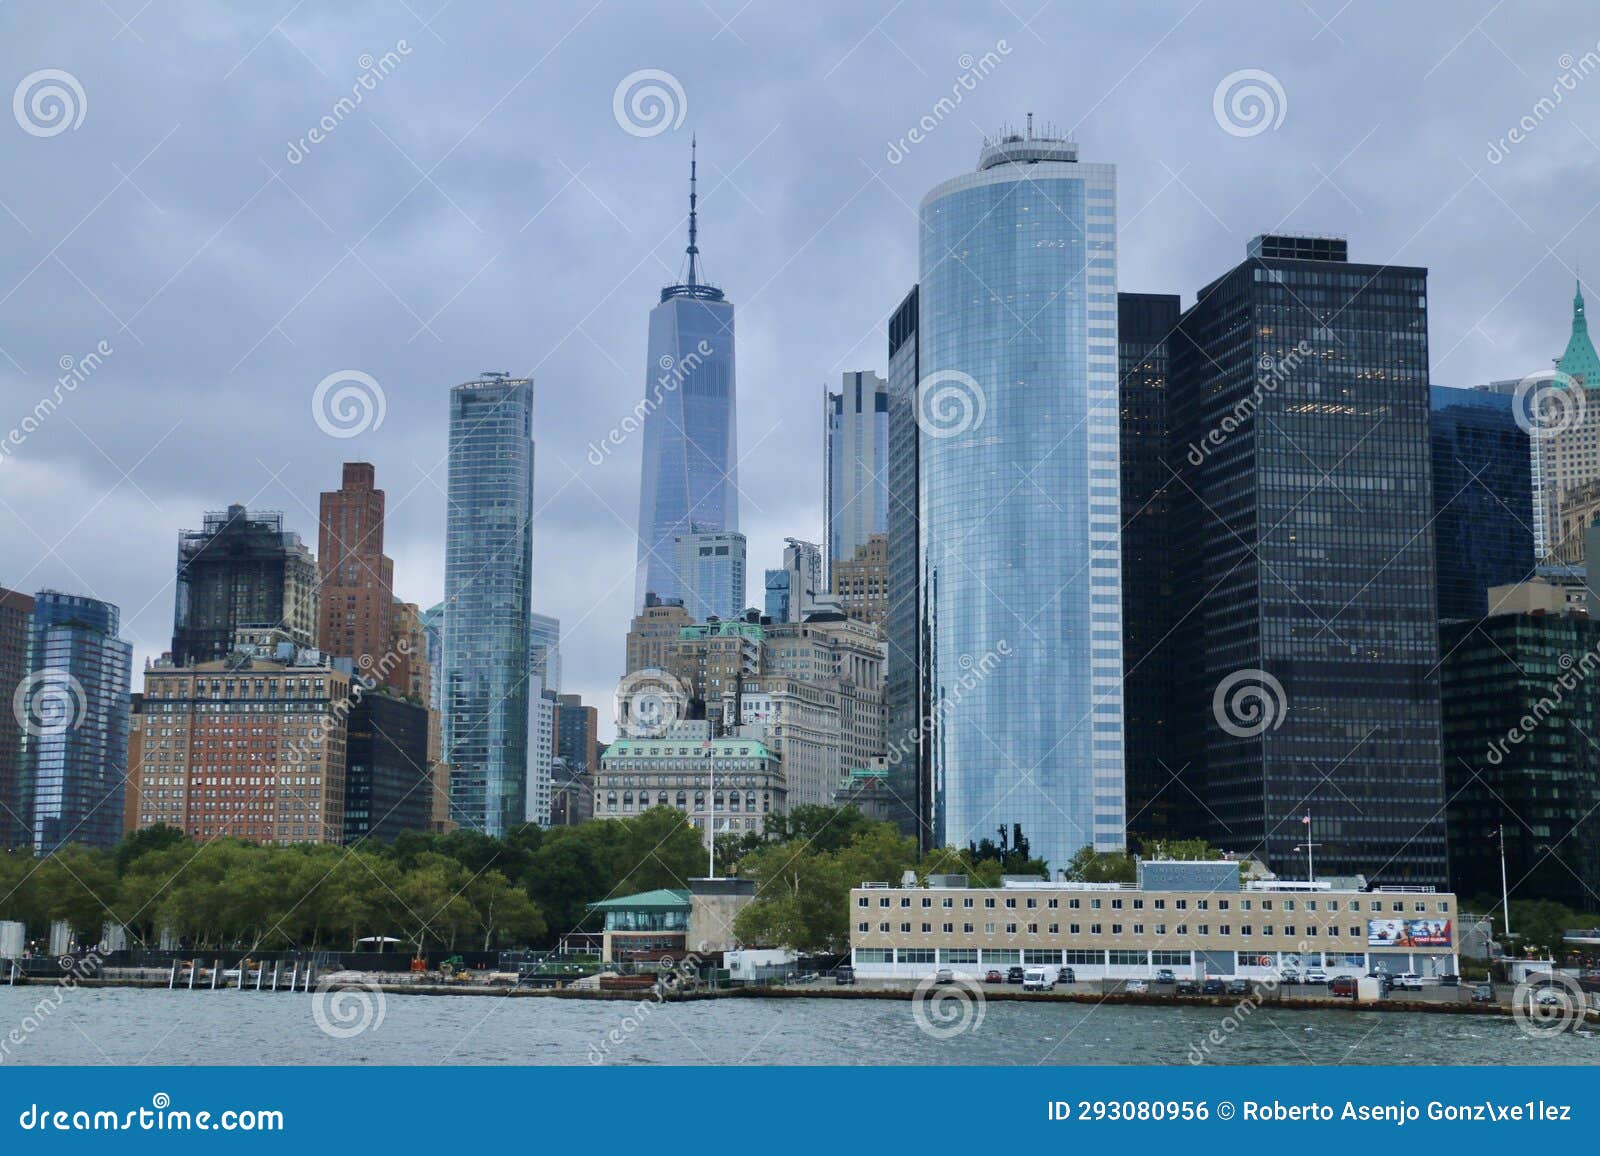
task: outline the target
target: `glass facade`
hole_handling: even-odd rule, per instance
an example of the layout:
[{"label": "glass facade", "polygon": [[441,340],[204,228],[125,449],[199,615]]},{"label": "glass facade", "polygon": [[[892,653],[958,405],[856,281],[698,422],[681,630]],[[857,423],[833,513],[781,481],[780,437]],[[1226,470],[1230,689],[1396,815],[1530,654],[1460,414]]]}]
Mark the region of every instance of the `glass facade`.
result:
[{"label": "glass facade", "polygon": [[696,531],[736,531],[738,527],[734,310],[719,291],[705,286],[675,286],[664,291],[663,300],[650,314],[643,430],[643,448],[635,609],[643,608],[647,592],[665,599],[688,599],[674,562],[674,539]]},{"label": "glass facade", "polygon": [[919,508],[931,723],[928,731],[935,843],[963,845],[1019,823],[1036,856],[1062,867],[1079,848],[1118,849],[1125,842],[1118,415],[1115,168],[1078,162],[1071,142],[1012,137],[984,147],[977,172],[938,185],[922,202],[919,296]]},{"label": "glass facade", "polygon": [[1183,785],[1195,798],[1191,830],[1230,850],[1260,854],[1278,873],[1302,878],[1308,837],[1320,871],[1389,882],[1442,883],[1446,873],[1429,421],[1426,269],[1348,263],[1342,240],[1265,236],[1254,241],[1246,260],[1199,292],[1172,342],[1173,508],[1176,590],[1172,621],[1187,680],[1174,700]]},{"label": "glass facade", "polygon": [[87,597],[44,591],[36,595],[31,630],[26,720],[24,795],[36,854],[48,854],[71,842],[109,849],[122,837],[128,747],[132,646],[118,637],[120,612],[116,606]]},{"label": "glass facade", "polygon": [[532,438],[532,380],[496,376],[455,386],[450,395],[449,489],[444,607],[443,758],[451,767],[451,818],[465,828],[497,836],[525,820],[530,698],[531,532],[534,450]]},{"label": "glass facade", "polygon": [[1529,435],[1515,420],[1513,396],[1489,391],[1434,387],[1430,388],[1430,406],[1434,528],[1438,582],[1438,611],[1441,619],[1477,618],[1487,613],[1487,590],[1493,586],[1524,581],[1534,572],[1534,518]]},{"label": "glass facade", "polygon": [[887,532],[888,402],[886,381],[871,372],[845,372],[840,393],[825,392],[825,511],[827,530],[829,589],[833,589],[832,569],[840,563],[850,561],[871,535]]}]

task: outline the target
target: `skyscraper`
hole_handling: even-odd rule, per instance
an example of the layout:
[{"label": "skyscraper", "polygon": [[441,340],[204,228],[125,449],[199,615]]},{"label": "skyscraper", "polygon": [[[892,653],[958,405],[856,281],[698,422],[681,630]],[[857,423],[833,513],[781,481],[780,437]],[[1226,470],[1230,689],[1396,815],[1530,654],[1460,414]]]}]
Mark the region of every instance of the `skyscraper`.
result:
[{"label": "skyscraper", "polygon": [[922,565],[919,472],[920,428],[916,419],[917,386],[920,379],[918,349],[918,290],[914,285],[890,317],[888,332],[889,447],[888,464],[888,605],[885,618],[887,647],[885,699],[888,724],[886,785],[895,807],[894,819],[903,835],[916,838],[923,851],[932,847],[932,785],[922,727],[929,715],[924,654],[925,637],[920,577]]},{"label": "skyscraper", "polygon": [[533,491],[532,380],[493,374],[453,387],[450,397],[450,437],[444,613],[444,761],[451,766],[451,816],[464,828],[499,836],[525,819],[530,707],[531,524]]},{"label": "skyscraper", "polygon": [[887,382],[870,371],[844,372],[840,393],[825,391],[825,513],[827,521],[827,568],[829,588],[834,590],[833,571],[839,563],[853,560],[857,549],[872,535],[887,532],[888,403]]},{"label": "skyscraper", "polygon": [[558,693],[561,681],[561,629],[559,619],[545,614],[535,613],[530,616],[530,668],[533,675],[539,678],[544,689]]},{"label": "skyscraper", "polygon": [[673,545],[673,567],[685,608],[698,622],[714,617],[729,619],[740,616],[745,609],[746,567],[747,544],[744,535],[734,532],[707,532],[697,529],[676,536]]},{"label": "skyscraper", "polygon": [[[7,702],[0,701],[0,853],[16,847],[32,847],[28,810],[24,796],[24,732],[20,721]],[[13,693],[29,673],[28,656],[34,601],[30,595],[0,587],[0,691]]]},{"label": "skyscraper", "polygon": [[359,674],[381,677],[371,669],[381,663],[387,673],[394,664],[382,661],[393,645],[393,562],[383,553],[386,498],[384,491],[375,487],[375,469],[369,462],[345,462],[340,490],[323,492],[320,499],[318,563],[321,583],[319,647],[331,655],[355,660]]},{"label": "skyscraper", "polygon": [[1486,595],[1489,587],[1519,582],[1534,572],[1533,513],[1529,435],[1515,419],[1512,397],[1498,392],[1436,387],[1430,389],[1431,457],[1438,610],[1441,620],[1479,618],[1487,612]]},{"label": "skyscraper", "polygon": [[660,302],[650,313],[645,398],[643,402],[643,455],[639,520],[635,611],[643,608],[649,592],[664,600],[683,597],[680,577],[674,573],[674,538],[695,531],[738,531],[738,513],[734,309],[721,290],[701,281],[698,263],[695,164],[692,153],[687,274],[683,282],[662,289]]},{"label": "skyscraper", "polygon": [[316,561],[297,533],[284,529],[282,514],[274,511],[253,512],[236,503],[224,511],[205,512],[201,531],[180,530],[172,655],[177,663],[213,661],[225,657],[232,648],[235,632],[242,627],[282,628],[298,645],[317,646],[319,626],[319,578]]},{"label": "skyscraper", "polygon": [[1184,742],[1180,784],[1195,796],[1191,829],[1223,848],[1262,856],[1280,875],[1303,871],[1305,842],[1313,842],[1320,871],[1398,883],[1442,883],[1445,877],[1438,634],[1431,511],[1426,269],[1350,263],[1343,238],[1267,235],[1251,240],[1244,261],[1200,290],[1171,342],[1174,565],[1181,576],[1171,612],[1185,683],[1174,691],[1174,736]]},{"label": "skyscraper", "polygon": [[91,598],[47,590],[36,594],[29,649],[29,676],[19,702],[21,719],[28,734],[24,793],[27,799],[35,854],[47,854],[71,842],[109,849],[122,837],[127,763],[132,645],[118,637],[120,612],[116,606]]},{"label": "skyscraper", "polygon": [[1076,143],[1031,133],[986,141],[976,170],[936,186],[921,202],[917,415],[922,572],[931,722],[925,738],[931,756],[934,842],[962,845],[1018,823],[1037,856],[1059,868],[1084,845],[1107,851],[1123,847],[1125,822],[1119,533],[1116,183],[1113,165],[1079,163]]},{"label": "skyscraper", "polygon": [[1125,719],[1129,830],[1144,837],[1183,836],[1183,817],[1192,806],[1192,799],[1172,781],[1179,769],[1165,743],[1169,729],[1167,711],[1173,679],[1183,659],[1171,642],[1169,613],[1175,580],[1170,557],[1171,471],[1167,465],[1169,344],[1181,310],[1177,295],[1121,293],[1118,298],[1118,328],[1121,423],[1122,582]]},{"label": "skyscraper", "polygon": [[[1525,407],[1522,417],[1533,433],[1533,495],[1539,517],[1535,525],[1535,549],[1540,561],[1583,562],[1582,534],[1564,535],[1564,514],[1569,505],[1582,498],[1585,490],[1600,481],[1600,361],[1588,332],[1581,283],[1575,289],[1569,340],[1552,373],[1533,374],[1516,402]],[[1579,391],[1576,401],[1560,396],[1568,390]]]},{"label": "skyscraper", "polygon": [[822,568],[821,551],[816,544],[788,537],[784,551],[782,568],[765,571],[765,614],[775,622],[800,622],[811,609],[822,586]]}]

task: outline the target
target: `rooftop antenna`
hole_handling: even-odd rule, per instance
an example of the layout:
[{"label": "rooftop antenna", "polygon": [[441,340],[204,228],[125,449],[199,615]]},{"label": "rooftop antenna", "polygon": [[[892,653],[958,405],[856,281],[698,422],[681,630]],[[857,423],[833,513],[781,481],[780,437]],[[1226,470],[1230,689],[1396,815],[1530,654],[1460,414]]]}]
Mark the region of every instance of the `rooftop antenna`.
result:
[{"label": "rooftop antenna", "polygon": [[697,232],[697,194],[696,190],[697,172],[696,152],[697,148],[697,139],[692,134],[691,143],[691,170],[690,193],[689,242],[686,250],[689,263],[686,284],[693,288],[697,283],[696,262],[698,251],[696,242]]},{"label": "rooftop antenna", "polygon": [[1031,111],[1027,113],[1027,138],[1031,140],[1033,137],[1033,114]]}]

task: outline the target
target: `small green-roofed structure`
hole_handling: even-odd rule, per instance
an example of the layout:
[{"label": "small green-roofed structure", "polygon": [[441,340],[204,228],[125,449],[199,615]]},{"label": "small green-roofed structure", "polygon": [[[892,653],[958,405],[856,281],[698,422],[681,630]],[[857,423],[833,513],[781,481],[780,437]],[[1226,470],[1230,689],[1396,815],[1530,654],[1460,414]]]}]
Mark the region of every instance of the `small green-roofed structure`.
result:
[{"label": "small green-roofed structure", "polygon": [[607,962],[629,959],[636,953],[649,953],[667,950],[681,951],[685,944],[692,904],[690,891],[686,889],[659,889],[601,901],[587,905],[588,911],[604,915],[602,958]]}]

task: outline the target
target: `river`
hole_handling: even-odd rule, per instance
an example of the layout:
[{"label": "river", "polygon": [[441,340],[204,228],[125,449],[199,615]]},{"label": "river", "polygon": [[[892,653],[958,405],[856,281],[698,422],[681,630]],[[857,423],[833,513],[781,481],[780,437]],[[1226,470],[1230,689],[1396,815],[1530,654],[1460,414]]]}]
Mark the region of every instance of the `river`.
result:
[{"label": "river", "polygon": [[1243,1017],[1220,1008],[1189,1006],[1153,1007],[991,1001],[985,1005],[951,1004],[949,1022],[916,1014],[913,1002],[817,998],[739,999],[667,1004],[540,998],[396,995],[311,993],[201,992],[123,989],[63,989],[36,985],[0,989],[0,1064],[319,1065],[849,1064],[974,1065],[1223,1063],[1228,1064],[1600,1064],[1600,1033],[1584,1032],[1532,1038],[1509,1019],[1438,1014],[1257,1008]]}]

